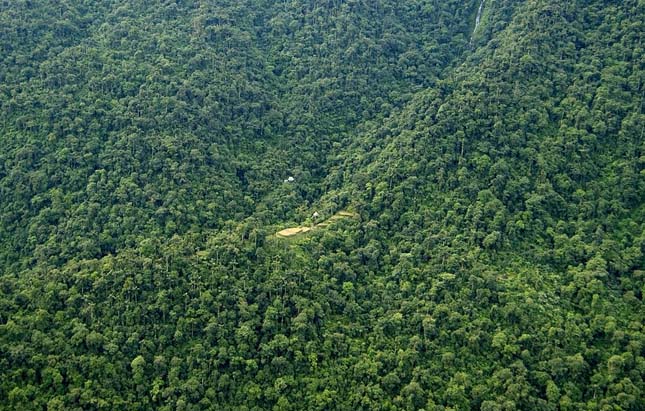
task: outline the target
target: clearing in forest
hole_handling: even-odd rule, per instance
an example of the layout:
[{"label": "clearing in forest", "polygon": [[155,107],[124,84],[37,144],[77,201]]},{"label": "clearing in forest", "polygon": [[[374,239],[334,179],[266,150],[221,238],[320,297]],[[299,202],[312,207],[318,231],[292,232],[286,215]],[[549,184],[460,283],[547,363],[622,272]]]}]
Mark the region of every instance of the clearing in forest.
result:
[{"label": "clearing in forest", "polygon": [[328,219],[322,222],[312,226],[303,226],[295,227],[284,229],[276,233],[276,236],[283,238],[291,237],[311,231],[317,228],[324,228],[328,226],[333,222],[341,219],[348,218],[356,218],[358,214],[344,210],[338,212],[332,216]]}]

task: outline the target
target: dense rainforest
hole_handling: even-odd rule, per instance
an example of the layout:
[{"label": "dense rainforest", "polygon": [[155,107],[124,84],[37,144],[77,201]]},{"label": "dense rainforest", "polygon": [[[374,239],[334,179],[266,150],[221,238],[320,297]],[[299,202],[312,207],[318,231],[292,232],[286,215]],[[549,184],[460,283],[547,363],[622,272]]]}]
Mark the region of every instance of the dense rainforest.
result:
[{"label": "dense rainforest", "polygon": [[[75,0],[14,0],[0,2],[0,410],[447,410],[645,411],[645,56],[645,3],[641,0]],[[293,226],[301,230],[292,236],[275,235]]]}]

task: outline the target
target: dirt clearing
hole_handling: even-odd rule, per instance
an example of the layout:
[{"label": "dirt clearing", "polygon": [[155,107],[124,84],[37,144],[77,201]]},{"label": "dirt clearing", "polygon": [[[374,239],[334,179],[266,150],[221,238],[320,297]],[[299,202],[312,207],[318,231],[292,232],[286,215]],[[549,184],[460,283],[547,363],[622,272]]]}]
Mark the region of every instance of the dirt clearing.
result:
[{"label": "dirt clearing", "polygon": [[276,236],[283,238],[291,237],[309,232],[317,228],[325,228],[329,226],[332,222],[342,219],[347,218],[355,218],[359,215],[348,211],[344,210],[338,212],[332,216],[328,219],[314,226],[310,227],[303,226],[295,227],[284,229],[276,233]]}]

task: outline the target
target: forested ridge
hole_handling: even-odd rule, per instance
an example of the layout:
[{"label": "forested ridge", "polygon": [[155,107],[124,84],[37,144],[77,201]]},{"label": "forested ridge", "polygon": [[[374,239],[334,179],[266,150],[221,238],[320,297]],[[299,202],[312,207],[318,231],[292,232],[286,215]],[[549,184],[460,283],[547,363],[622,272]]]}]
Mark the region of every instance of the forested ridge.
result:
[{"label": "forested ridge", "polygon": [[[40,410],[645,410],[645,382],[645,140],[643,32],[645,5],[642,1],[580,0],[414,0],[72,1],[16,0],[0,5],[0,410]],[[285,227],[314,225],[313,212],[326,222],[314,230],[285,239],[274,234]],[[353,218],[329,219],[343,209]]]}]

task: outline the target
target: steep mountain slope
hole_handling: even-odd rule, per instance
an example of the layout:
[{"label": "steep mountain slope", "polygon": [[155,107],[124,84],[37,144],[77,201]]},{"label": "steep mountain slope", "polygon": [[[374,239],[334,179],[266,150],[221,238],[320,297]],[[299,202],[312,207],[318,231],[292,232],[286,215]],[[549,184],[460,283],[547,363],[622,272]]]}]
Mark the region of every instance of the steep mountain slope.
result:
[{"label": "steep mountain slope", "polygon": [[[492,249],[511,246],[516,249],[524,244],[553,247],[554,237],[578,234],[578,241],[591,244],[594,233],[604,236],[620,229],[619,221],[631,220],[642,224],[643,162],[643,56],[640,44],[640,8],[634,5],[610,6],[600,3],[579,9],[552,4],[528,2],[506,30],[482,48],[476,50],[454,74],[436,87],[417,94],[403,112],[358,138],[337,163],[339,171],[330,175],[328,186],[343,186],[344,195],[358,200],[369,215],[383,220],[382,212],[395,218],[384,219],[400,225],[400,215],[411,211],[417,215],[421,208],[433,208],[436,223],[444,223],[449,214],[465,218],[459,224],[465,236],[475,245]],[[584,247],[580,247],[578,259],[560,261],[563,267],[584,260]],[[619,16],[622,26],[614,27],[611,16]],[[495,238],[484,243],[484,238],[493,232]],[[483,207],[499,215],[487,215]]]},{"label": "steep mountain slope", "polygon": [[[486,410],[643,410],[644,381],[645,163],[642,27],[645,8],[639,1],[489,1],[482,6],[481,25],[473,32],[479,1],[293,2],[102,2],[73,7],[65,2],[55,14],[47,2],[18,2],[16,8],[3,7],[2,114],[1,194],[0,365],[0,409]],[[291,220],[299,225],[316,209],[326,218],[344,207],[359,214],[289,240],[273,236]],[[43,27],[57,27],[58,36],[48,36]],[[30,37],[17,36],[29,23]],[[281,183],[292,174],[296,184]]]}]

